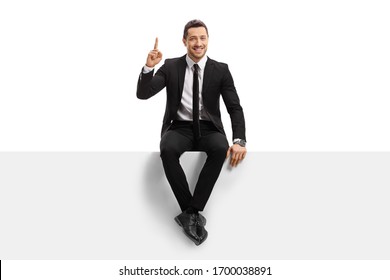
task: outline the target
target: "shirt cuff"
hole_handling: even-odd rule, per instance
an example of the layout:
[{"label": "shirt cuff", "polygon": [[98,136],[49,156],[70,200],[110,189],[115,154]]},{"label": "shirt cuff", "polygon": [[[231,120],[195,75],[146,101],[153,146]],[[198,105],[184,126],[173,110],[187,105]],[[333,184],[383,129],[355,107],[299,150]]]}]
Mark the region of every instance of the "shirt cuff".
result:
[{"label": "shirt cuff", "polygon": [[154,67],[149,67],[145,65],[144,64],[143,70],[143,74],[146,74],[154,70]]}]

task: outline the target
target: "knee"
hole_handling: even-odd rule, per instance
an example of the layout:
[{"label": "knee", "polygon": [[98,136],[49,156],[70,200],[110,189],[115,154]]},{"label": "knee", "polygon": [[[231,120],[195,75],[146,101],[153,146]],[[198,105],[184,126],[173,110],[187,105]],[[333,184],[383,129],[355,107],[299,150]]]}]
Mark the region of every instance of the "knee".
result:
[{"label": "knee", "polygon": [[170,160],[181,157],[180,156],[180,154],[174,146],[167,144],[164,145],[160,145],[160,156],[163,160],[165,159]]},{"label": "knee", "polygon": [[218,145],[215,145],[210,151],[212,154],[220,158],[223,158],[223,160],[226,156],[228,148],[229,148],[228,143],[222,143]]}]

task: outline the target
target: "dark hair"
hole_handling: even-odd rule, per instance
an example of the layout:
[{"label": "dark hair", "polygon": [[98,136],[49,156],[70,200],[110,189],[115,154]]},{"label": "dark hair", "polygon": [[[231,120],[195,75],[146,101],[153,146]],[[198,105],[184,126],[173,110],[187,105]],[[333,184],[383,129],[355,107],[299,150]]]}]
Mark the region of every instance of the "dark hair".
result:
[{"label": "dark hair", "polygon": [[207,30],[206,31],[208,37],[208,31],[207,27],[203,21],[195,19],[188,22],[185,26],[183,34],[183,38],[186,39],[188,34],[188,30],[191,28],[198,27],[203,27]]}]

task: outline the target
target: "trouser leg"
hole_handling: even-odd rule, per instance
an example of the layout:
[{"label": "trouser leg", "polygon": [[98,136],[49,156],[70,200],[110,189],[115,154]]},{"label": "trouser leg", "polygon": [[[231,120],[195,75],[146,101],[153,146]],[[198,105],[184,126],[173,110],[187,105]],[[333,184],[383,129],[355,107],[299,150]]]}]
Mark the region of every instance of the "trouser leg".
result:
[{"label": "trouser leg", "polygon": [[225,160],[227,151],[229,147],[227,140],[225,135],[219,132],[213,131],[212,132],[208,131],[207,132],[203,131],[204,137],[203,134],[199,141],[197,149],[206,152],[207,156],[207,159],[202,169],[197,183],[194,192],[190,205],[192,207],[199,210],[203,210],[210,196],[214,186],[218,178]]},{"label": "trouser leg", "polygon": [[192,195],[190,191],[186,176],[180,164],[179,158],[184,152],[192,149],[193,144],[193,140],[187,135],[176,130],[170,130],[165,133],[161,140],[160,145],[160,157],[161,157],[165,173],[167,179],[178,202],[181,209],[183,211],[189,207],[190,202],[192,199]]}]

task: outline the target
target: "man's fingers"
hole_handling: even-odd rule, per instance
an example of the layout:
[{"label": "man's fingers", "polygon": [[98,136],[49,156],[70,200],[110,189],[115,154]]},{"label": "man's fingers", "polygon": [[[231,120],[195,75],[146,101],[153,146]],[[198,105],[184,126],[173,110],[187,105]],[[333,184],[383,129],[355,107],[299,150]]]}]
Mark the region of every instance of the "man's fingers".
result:
[{"label": "man's fingers", "polygon": [[149,54],[153,59],[157,58],[161,58],[162,57],[162,53],[156,50],[153,50],[149,52]]},{"label": "man's fingers", "polygon": [[231,166],[236,167],[240,162],[244,160],[245,156],[246,153],[244,152],[235,152],[234,149],[231,153],[231,157],[230,162]]},{"label": "man's fingers", "polygon": [[231,148],[229,147],[226,154],[226,158],[228,158],[230,154],[231,150]]},{"label": "man's fingers", "polygon": [[238,161],[237,154],[237,153],[233,151],[231,156],[231,160],[230,163],[233,167],[237,165],[237,159]]},{"label": "man's fingers", "polygon": [[163,55],[158,49],[158,37],[156,37],[154,47],[154,49],[150,51],[149,52],[147,57],[146,66],[153,67],[158,64],[161,60],[163,56]]},{"label": "man's fingers", "polygon": [[158,48],[158,37],[156,37],[154,46],[154,50],[157,50]]},{"label": "man's fingers", "polygon": [[226,157],[227,158],[230,156],[229,162],[232,167],[236,167],[239,163],[243,161],[246,155],[246,149],[241,147],[238,147],[238,145],[232,145],[234,146],[230,146],[227,152]]},{"label": "man's fingers", "polygon": [[240,160],[236,158],[232,158],[231,162],[231,166],[235,167],[239,164]]}]

